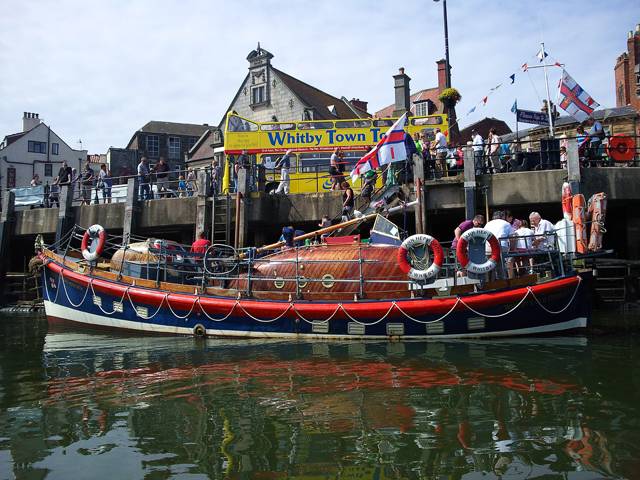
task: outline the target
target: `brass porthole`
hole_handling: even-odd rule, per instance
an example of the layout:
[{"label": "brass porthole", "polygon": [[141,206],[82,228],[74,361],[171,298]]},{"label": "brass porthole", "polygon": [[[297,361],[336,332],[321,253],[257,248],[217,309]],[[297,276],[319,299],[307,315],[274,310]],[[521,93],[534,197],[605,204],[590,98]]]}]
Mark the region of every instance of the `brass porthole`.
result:
[{"label": "brass porthole", "polygon": [[307,286],[308,282],[307,278],[303,276],[300,276],[298,282],[300,288],[303,288]]},{"label": "brass porthole", "polygon": [[277,289],[281,289],[284,287],[285,283],[284,279],[281,277],[277,277],[274,281],[274,285]]},{"label": "brass porthole", "polygon": [[325,274],[322,278],[322,284],[325,288],[329,289],[333,287],[335,283],[334,278],[333,276],[329,274]]}]

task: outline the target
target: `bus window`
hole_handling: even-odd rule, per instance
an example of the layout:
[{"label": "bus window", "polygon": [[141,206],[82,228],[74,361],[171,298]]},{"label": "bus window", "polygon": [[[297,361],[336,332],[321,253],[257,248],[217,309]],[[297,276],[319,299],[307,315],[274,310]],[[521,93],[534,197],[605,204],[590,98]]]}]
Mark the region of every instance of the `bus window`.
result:
[{"label": "bus window", "polygon": [[335,124],[336,128],[366,128],[371,126],[371,122],[367,120],[351,120],[347,121],[336,121]]},{"label": "bus window", "polygon": [[229,115],[228,120],[228,125],[227,130],[231,132],[237,132],[258,131],[258,124],[254,123],[236,115]]},{"label": "bus window", "polygon": [[329,172],[329,164],[331,152],[314,152],[312,153],[301,153],[300,157],[299,170],[301,173]]},{"label": "bus window", "polygon": [[261,130],[265,131],[284,130],[290,130],[295,128],[295,124],[291,123],[263,123],[265,124],[261,124]]},{"label": "bus window", "polygon": [[389,127],[393,125],[394,121],[392,120],[375,120],[374,119],[373,124],[375,127]]},{"label": "bus window", "polygon": [[334,125],[333,122],[327,121],[311,121],[313,122],[298,123],[298,129],[302,130],[309,129],[332,129]]},{"label": "bus window", "polygon": [[433,117],[413,118],[411,120],[411,124],[416,126],[425,125],[439,125],[443,124],[443,120],[442,117],[438,116],[431,116]]},{"label": "bus window", "polygon": [[[259,163],[261,163],[269,173],[275,173],[276,171],[275,167],[278,161],[284,154],[280,155],[276,154],[267,154],[260,157]],[[289,155],[290,160],[290,164],[289,173],[297,173],[297,167],[298,163],[297,158],[297,154],[293,153]]]}]

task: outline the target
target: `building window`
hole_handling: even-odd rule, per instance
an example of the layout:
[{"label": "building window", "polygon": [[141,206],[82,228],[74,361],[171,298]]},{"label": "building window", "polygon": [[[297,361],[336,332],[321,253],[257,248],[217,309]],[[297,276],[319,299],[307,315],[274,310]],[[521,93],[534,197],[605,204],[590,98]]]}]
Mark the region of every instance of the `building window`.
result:
[{"label": "building window", "polygon": [[174,137],[170,136],[168,139],[168,157],[171,159],[179,159],[181,151],[181,141],[180,137]]},{"label": "building window", "polygon": [[44,176],[47,177],[52,177],[53,169],[53,165],[50,163],[45,163],[44,168]]},{"label": "building window", "polygon": [[7,188],[15,188],[16,186],[16,169],[13,167],[8,167],[7,170]]},{"label": "building window", "polygon": [[34,153],[39,153],[46,154],[47,152],[47,146],[46,142],[45,142],[28,141],[28,151]]},{"label": "building window", "polygon": [[146,152],[149,157],[159,157],[159,139],[157,135],[146,135]]},{"label": "building window", "polygon": [[423,101],[419,102],[415,102],[415,115],[418,116],[424,116],[428,115],[428,101]]},{"label": "building window", "polygon": [[265,84],[264,85],[251,87],[251,93],[252,105],[261,104],[266,102],[266,88]]},{"label": "building window", "polygon": [[51,153],[54,155],[59,155],[59,144],[57,143],[52,143],[51,146]]},{"label": "building window", "polygon": [[188,150],[190,151],[195,144],[197,143],[198,139],[198,137],[190,137],[189,136],[187,146],[188,144]]}]

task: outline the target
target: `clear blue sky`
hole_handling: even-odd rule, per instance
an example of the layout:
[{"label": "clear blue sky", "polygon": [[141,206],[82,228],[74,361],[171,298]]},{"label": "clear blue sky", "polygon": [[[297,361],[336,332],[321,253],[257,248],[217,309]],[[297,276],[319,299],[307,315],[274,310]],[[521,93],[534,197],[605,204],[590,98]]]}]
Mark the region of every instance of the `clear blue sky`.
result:
[{"label": "clear blue sky", "polygon": [[[79,1],[73,0],[41,1],[4,0],[0,20],[0,136],[20,131],[22,111],[36,112],[75,148],[79,137],[90,153],[104,153],[109,146],[124,147],[135,130],[150,120],[217,124],[247,72],[246,56],[258,43],[275,55],[274,66],[333,95],[367,100],[371,113],[393,102],[393,76],[402,65],[411,77],[412,90],[436,86],[436,60],[444,56],[441,3],[425,0],[386,2],[358,0],[312,2],[271,0],[235,2],[196,0]],[[512,123],[511,105],[517,96],[520,108],[538,109],[545,90],[541,69],[524,75],[519,67],[525,62],[534,63],[540,41],[544,41],[550,56],[565,64],[568,71],[603,107],[615,106],[613,68],[616,57],[626,49],[627,32],[640,22],[640,2],[636,0],[494,0],[448,0],[449,28],[453,83],[464,97],[457,110],[461,117],[497,84],[504,83],[482,108],[460,121],[462,126],[491,115]],[[551,71],[551,88],[555,92],[560,70]],[[516,85],[508,86],[508,75],[517,73]]]}]

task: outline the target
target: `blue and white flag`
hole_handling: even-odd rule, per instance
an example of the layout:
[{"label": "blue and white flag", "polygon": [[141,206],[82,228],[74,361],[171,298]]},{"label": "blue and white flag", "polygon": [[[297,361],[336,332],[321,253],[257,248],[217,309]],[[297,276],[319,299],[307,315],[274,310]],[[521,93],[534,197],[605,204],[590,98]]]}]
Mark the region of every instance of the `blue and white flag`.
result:
[{"label": "blue and white flag", "polygon": [[514,102],[514,103],[511,108],[511,112],[515,114],[517,111],[517,98]]},{"label": "blue and white flag", "polygon": [[541,48],[537,54],[536,55],[540,62],[541,62],[549,55],[544,50],[541,46]]}]

